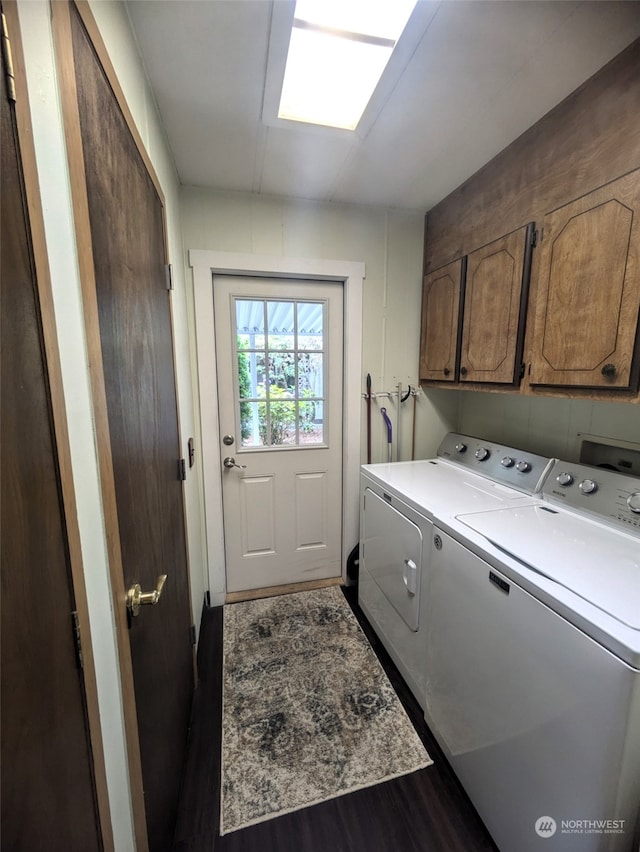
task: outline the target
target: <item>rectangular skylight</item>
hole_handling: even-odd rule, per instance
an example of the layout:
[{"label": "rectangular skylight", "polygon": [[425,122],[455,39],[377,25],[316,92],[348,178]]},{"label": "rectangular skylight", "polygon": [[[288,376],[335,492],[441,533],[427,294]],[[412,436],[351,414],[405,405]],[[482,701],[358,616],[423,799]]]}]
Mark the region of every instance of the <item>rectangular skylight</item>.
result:
[{"label": "rectangular skylight", "polygon": [[352,130],[356,128],[365,109],[415,5],[417,0],[297,0],[278,114],[279,118]]}]

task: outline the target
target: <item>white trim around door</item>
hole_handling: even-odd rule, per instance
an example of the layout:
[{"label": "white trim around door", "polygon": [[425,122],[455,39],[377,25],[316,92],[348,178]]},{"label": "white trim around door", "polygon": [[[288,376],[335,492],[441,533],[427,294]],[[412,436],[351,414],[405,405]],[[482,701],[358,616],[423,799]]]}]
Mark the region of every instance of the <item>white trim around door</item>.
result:
[{"label": "white trim around door", "polygon": [[207,574],[211,605],[221,605],[225,601],[226,589],[221,470],[219,447],[218,396],[216,372],[213,288],[214,275],[237,275],[268,278],[272,277],[342,282],[344,288],[343,499],[342,569],[345,580],[347,557],[358,540],[360,446],[363,288],[366,266],[361,262],[283,257],[191,249],[189,253],[189,263],[193,271],[197,363],[200,413],[202,465],[206,528]]}]

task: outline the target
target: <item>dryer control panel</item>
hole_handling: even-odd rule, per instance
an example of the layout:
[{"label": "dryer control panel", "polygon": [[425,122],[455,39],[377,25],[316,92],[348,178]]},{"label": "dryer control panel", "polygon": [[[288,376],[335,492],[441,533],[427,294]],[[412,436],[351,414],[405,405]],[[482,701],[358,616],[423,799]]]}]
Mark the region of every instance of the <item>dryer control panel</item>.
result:
[{"label": "dryer control panel", "polygon": [[543,499],[563,505],[568,508],[586,512],[608,523],[612,522],[626,529],[630,532],[640,534],[640,478],[601,468],[555,460],[543,486]]},{"label": "dryer control panel", "polygon": [[551,465],[551,459],[519,449],[489,442],[485,440],[457,433],[448,433],[442,441],[438,451],[438,457],[461,466],[495,481],[522,491],[529,494],[533,494],[540,490],[545,475]]}]

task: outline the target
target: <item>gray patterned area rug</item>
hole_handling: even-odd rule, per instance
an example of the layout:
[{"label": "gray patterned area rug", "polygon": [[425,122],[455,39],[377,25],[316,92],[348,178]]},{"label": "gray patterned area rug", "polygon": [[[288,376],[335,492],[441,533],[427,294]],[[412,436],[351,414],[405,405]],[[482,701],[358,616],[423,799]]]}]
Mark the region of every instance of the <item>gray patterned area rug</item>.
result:
[{"label": "gray patterned area rug", "polygon": [[220,834],[222,834],[421,769],[432,763],[341,591],[336,586],[325,589],[228,605],[224,607],[223,734]]}]

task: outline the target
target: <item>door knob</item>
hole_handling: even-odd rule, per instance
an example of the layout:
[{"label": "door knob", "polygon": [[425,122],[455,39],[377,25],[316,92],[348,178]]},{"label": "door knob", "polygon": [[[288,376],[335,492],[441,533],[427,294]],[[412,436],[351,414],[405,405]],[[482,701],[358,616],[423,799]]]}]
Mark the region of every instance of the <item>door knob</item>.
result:
[{"label": "door knob", "polygon": [[126,600],[127,609],[133,617],[138,616],[141,606],[146,605],[156,605],[160,599],[167,575],[163,574],[158,576],[155,590],[151,592],[142,592],[141,587],[138,583],[131,586],[127,593]]},{"label": "door knob", "polygon": [[223,464],[225,468],[230,469],[234,468],[244,469],[247,465],[241,465],[237,464],[234,457],[227,457],[223,460]]}]

